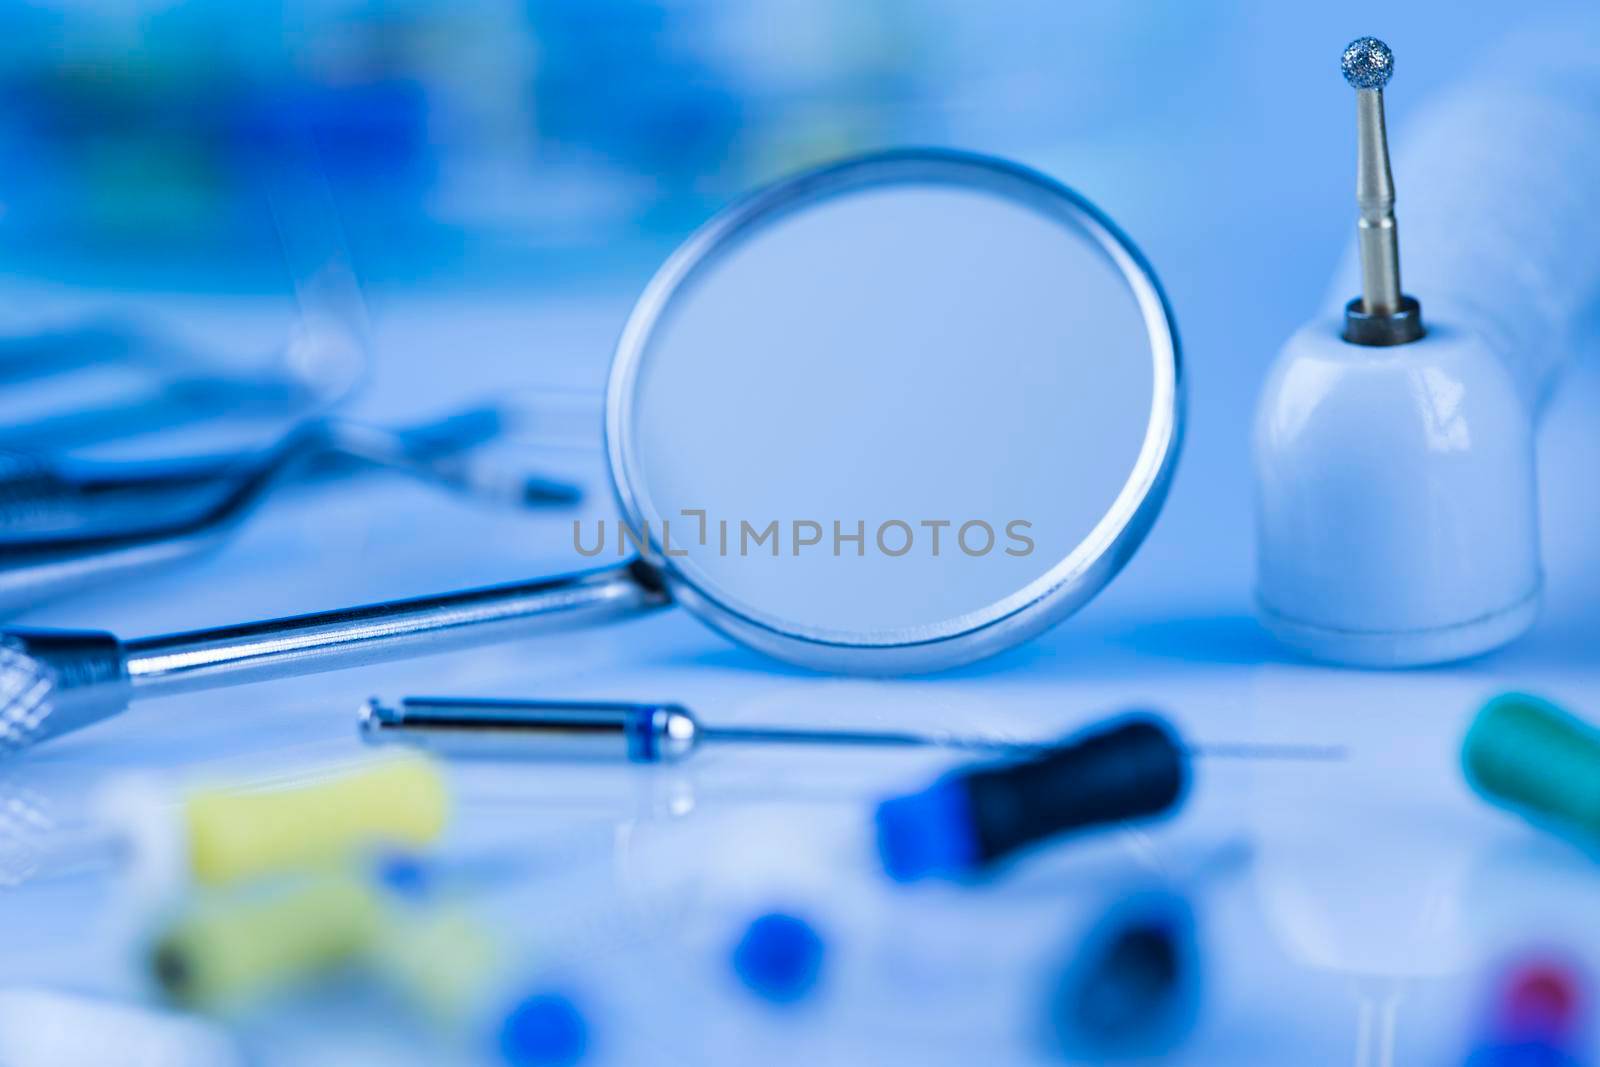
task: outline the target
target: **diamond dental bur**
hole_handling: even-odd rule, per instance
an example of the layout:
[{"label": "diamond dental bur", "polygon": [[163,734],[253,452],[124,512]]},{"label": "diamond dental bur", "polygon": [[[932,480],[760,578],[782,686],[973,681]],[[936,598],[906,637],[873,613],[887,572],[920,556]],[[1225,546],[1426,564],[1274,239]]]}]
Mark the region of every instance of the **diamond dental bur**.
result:
[{"label": "diamond dental bur", "polygon": [[1393,54],[1387,45],[1372,36],[1353,40],[1342,53],[1341,66],[1346,81],[1357,93],[1357,199],[1359,207],[1358,242],[1363,292],[1346,306],[1344,339],[1351,343],[1370,346],[1387,346],[1413,342],[1424,335],[1419,302],[1401,292],[1397,227],[1394,213],[1395,193],[1386,135],[1383,90],[1393,73]]}]

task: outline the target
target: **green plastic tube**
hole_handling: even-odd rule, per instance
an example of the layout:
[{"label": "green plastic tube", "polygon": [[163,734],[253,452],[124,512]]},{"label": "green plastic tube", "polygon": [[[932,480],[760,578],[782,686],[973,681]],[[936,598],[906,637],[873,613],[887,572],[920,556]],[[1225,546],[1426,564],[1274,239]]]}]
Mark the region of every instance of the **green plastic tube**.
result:
[{"label": "green plastic tube", "polygon": [[1462,760],[1466,779],[1487,801],[1520,814],[1534,823],[1576,839],[1592,848],[1600,845],[1600,730],[1546,700],[1514,691],[1494,697],[1480,710],[1463,741]]}]

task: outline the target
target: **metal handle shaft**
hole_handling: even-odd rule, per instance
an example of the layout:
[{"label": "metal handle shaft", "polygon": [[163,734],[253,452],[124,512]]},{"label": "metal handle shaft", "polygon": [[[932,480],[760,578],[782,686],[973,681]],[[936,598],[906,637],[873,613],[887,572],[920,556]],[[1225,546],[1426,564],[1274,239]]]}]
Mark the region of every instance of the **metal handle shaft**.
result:
[{"label": "metal handle shaft", "polygon": [[691,754],[701,734],[692,714],[680,706],[614,702],[572,702],[467,698],[406,697],[397,706],[386,706],[374,697],[362,708],[362,738],[372,744],[399,743],[446,755],[623,761],[638,763],[675,762]]},{"label": "metal handle shaft", "polygon": [[127,674],[137,696],[183,692],[231,684],[325,671],[508,639],[545,628],[606,621],[669,605],[670,597],[645,564],[635,561],[619,566],[541,580],[404,600],[249,624],[142,639],[125,643]]},{"label": "metal handle shaft", "polygon": [[1397,228],[1394,214],[1395,194],[1386,135],[1382,89],[1365,89],[1356,92],[1358,153],[1357,174],[1357,198],[1360,215],[1358,226],[1359,257],[1361,262],[1363,310],[1369,315],[1390,317],[1401,310],[1401,296]]},{"label": "metal handle shaft", "polygon": [[[892,748],[942,748],[1005,756],[1025,756],[1058,751],[1058,743],[919,731],[811,727],[703,725],[681,705],[590,701],[557,701],[460,697],[406,697],[393,707],[371,699],[362,710],[361,729],[365,741],[375,744],[405,744],[447,755],[489,756],[502,759],[598,758],[640,763],[673,762],[686,758],[702,743]],[[1344,759],[1343,748],[1311,745],[1232,743],[1184,749],[1187,755],[1275,759]]]}]

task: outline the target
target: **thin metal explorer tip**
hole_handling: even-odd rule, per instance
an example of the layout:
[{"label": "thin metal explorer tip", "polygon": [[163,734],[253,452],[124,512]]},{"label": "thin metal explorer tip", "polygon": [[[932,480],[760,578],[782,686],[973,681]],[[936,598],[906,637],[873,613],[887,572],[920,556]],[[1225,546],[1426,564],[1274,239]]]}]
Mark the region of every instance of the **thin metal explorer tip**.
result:
[{"label": "thin metal explorer tip", "polygon": [[1345,48],[1341,57],[1341,67],[1344,78],[1351,87],[1358,90],[1382,90],[1393,74],[1393,52],[1384,42],[1374,37],[1364,36],[1351,41]]}]

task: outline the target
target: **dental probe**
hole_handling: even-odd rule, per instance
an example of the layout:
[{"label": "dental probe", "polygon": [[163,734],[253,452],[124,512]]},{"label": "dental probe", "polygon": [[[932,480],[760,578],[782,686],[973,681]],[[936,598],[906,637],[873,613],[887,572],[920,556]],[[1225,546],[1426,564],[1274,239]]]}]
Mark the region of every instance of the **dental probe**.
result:
[{"label": "dental probe", "polygon": [[1401,292],[1397,227],[1394,213],[1395,193],[1386,134],[1383,91],[1393,72],[1393,53],[1383,41],[1365,36],[1352,41],[1342,53],[1341,66],[1346,82],[1357,91],[1357,199],[1359,208],[1358,243],[1363,292],[1346,306],[1344,340],[1360,345],[1381,346],[1404,344],[1418,339],[1424,335],[1419,302]]},{"label": "dental probe", "polygon": [[[676,763],[686,759],[706,743],[813,745],[888,748],[942,748],[1005,755],[1045,752],[1057,748],[1056,743],[930,732],[763,726],[744,727],[704,725],[686,708],[673,704],[422,697],[406,697],[393,707],[371,698],[361,709],[360,732],[370,744],[401,743],[444,755],[475,755],[496,758],[594,759],[647,763]],[[1345,754],[1339,746],[1259,744],[1187,746],[1188,755],[1242,758],[1340,760]]]}]

